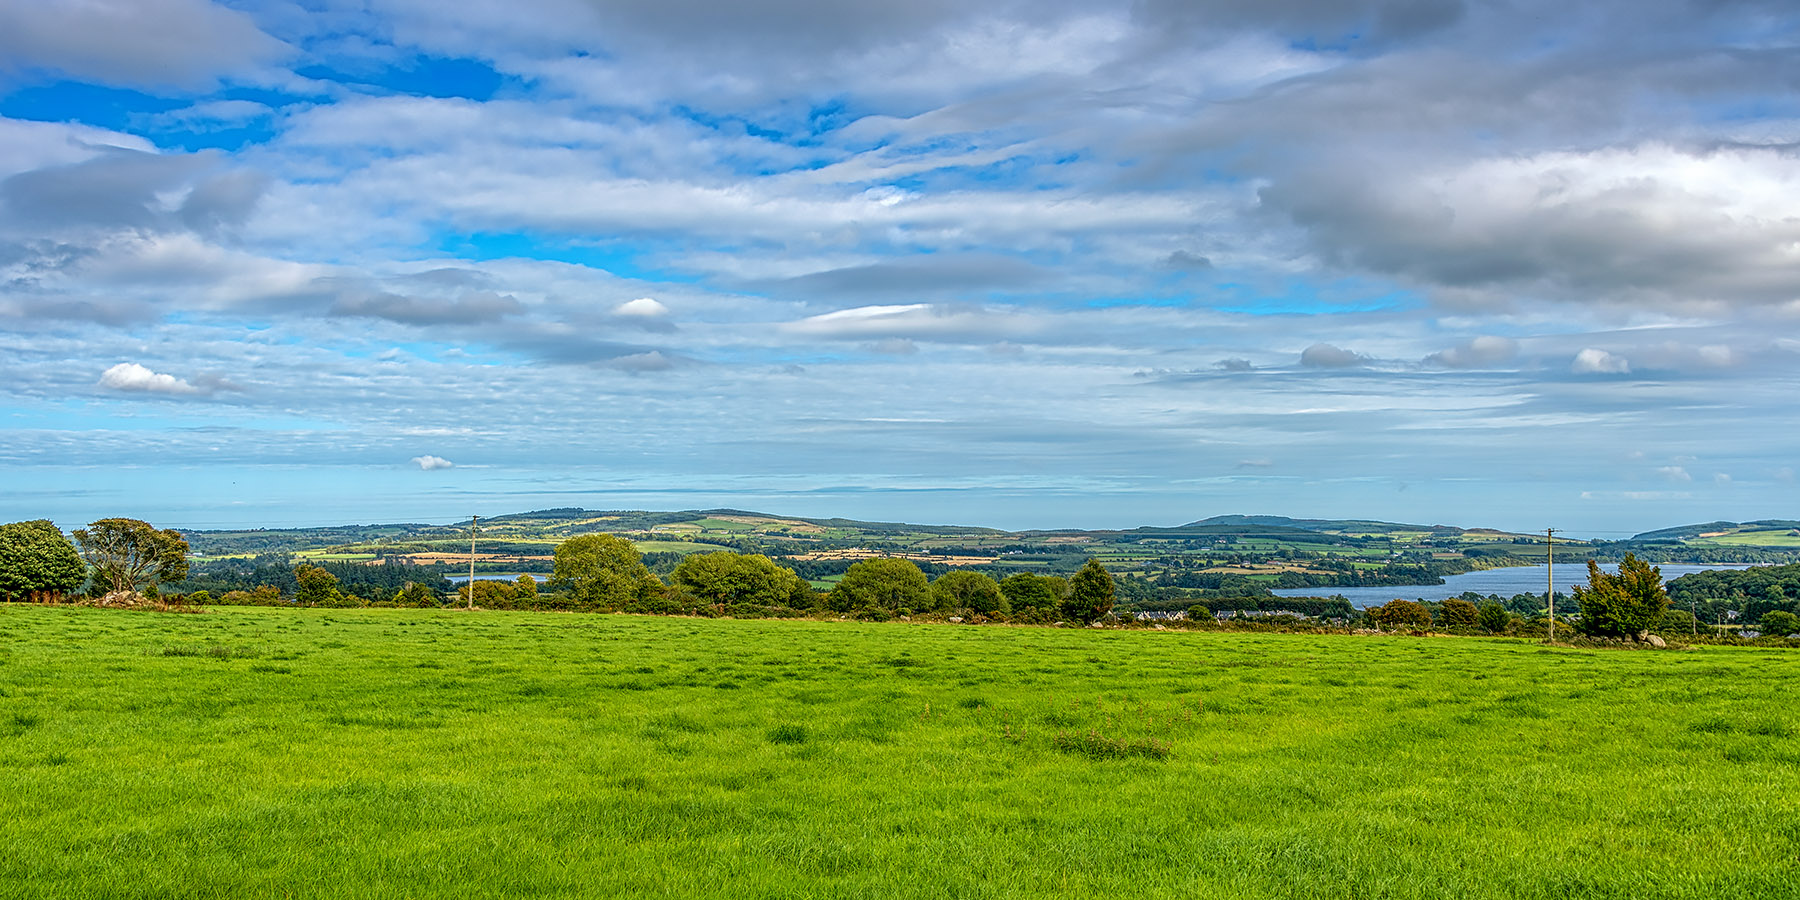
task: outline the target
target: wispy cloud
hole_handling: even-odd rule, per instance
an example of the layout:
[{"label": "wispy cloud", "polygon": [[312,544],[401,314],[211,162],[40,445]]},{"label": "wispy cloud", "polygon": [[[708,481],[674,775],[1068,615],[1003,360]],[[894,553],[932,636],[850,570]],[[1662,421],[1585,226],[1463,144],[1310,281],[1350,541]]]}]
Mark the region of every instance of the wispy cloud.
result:
[{"label": "wispy cloud", "polygon": [[[1785,433],[1799,379],[1794,152],[1800,131],[1787,111],[1792,17],[1781,3],[1600,0],[1598,5],[1419,3],[784,3],[574,3],[546,0],[311,5],[302,17],[278,5],[151,0],[134,4],[11,4],[0,19],[0,246],[0,466],[324,466],[392,479],[395,459],[466,460],[455,480],[600,471],[582,484],[696,484],[729,470],[755,497],[935,497],[939,521],[1031,508],[1199,519],[1217,504],[1285,513],[1300,499],[1344,513],[1533,526],[1560,504],[1590,519],[1776,517],[1800,501]],[[1680,492],[1640,490],[1674,477]]]}]

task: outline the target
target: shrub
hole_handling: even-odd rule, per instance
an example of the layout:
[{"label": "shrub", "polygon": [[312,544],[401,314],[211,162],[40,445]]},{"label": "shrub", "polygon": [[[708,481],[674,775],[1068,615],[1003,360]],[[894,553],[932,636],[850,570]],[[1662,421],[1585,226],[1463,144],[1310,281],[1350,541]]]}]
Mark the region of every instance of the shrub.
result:
[{"label": "shrub", "polygon": [[980,615],[991,615],[1005,610],[1006,602],[999,585],[990,577],[982,573],[965,570],[958,570],[944,574],[931,583],[931,594],[934,606],[940,610],[968,610]]},{"label": "shrub", "polygon": [[1800,631],[1800,617],[1784,610],[1771,610],[1763,615],[1758,624],[1765,635],[1786,636]]},{"label": "shrub", "polygon": [[831,591],[829,599],[832,610],[880,609],[891,612],[904,608],[922,608],[928,604],[929,594],[926,576],[911,560],[891,558],[877,558],[859,561],[848,568],[840,581]]},{"label": "shrub", "polygon": [[1480,621],[1480,612],[1474,604],[1459,598],[1448,598],[1441,603],[1438,610],[1440,623],[1447,628],[1456,628],[1463,629],[1476,627]]},{"label": "shrub", "polygon": [[1581,613],[1576,627],[1583,633],[1600,636],[1633,636],[1649,630],[1660,622],[1669,605],[1659,569],[1637,559],[1633,554],[1627,552],[1616,574],[1606,573],[1592,560],[1588,561],[1589,585],[1572,588]]},{"label": "shrub", "polygon": [[1432,620],[1429,610],[1418,602],[1401,599],[1395,599],[1380,607],[1369,610],[1368,615],[1379,627],[1390,630],[1410,627],[1427,628],[1431,626]]},{"label": "shrub", "polygon": [[1488,632],[1497,634],[1505,632],[1511,623],[1512,614],[1498,601],[1490,600],[1481,604],[1478,608],[1478,625]]},{"label": "shrub", "polygon": [[1114,604],[1115,586],[1113,576],[1095,559],[1090,558],[1069,580],[1069,595],[1063,605],[1063,612],[1069,617],[1089,624],[1111,611]]}]

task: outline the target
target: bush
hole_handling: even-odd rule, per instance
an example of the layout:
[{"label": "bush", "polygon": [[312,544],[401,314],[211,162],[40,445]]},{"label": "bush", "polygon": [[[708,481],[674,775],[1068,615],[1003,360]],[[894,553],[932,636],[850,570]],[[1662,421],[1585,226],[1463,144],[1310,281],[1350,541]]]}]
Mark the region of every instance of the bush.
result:
[{"label": "bush", "polygon": [[1433,620],[1428,609],[1418,602],[1401,599],[1395,599],[1380,607],[1368,611],[1368,616],[1381,628],[1391,630],[1406,628],[1429,628]]},{"label": "bush", "polygon": [[931,583],[931,594],[935,608],[941,610],[967,610],[982,615],[991,615],[1005,610],[1006,602],[999,585],[990,577],[982,573],[964,570],[959,570],[944,574]]},{"label": "bush", "polygon": [[1069,580],[1069,594],[1063,605],[1063,611],[1069,618],[1088,623],[1095,621],[1110,612],[1114,604],[1115,584],[1111,574],[1095,559],[1090,558]]},{"label": "bush", "polygon": [[1478,625],[1488,632],[1497,634],[1505,632],[1511,623],[1512,615],[1499,601],[1490,600],[1481,604],[1478,608]]},{"label": "bush", "polygon": [[929,590],[925,574],[911,560],[892,558],[877,558],[859,561],[848,568],[840,582],[830,591],[829,602],[833,610],[881,609],[891,612],[904,608],[923,608],[929,603]]},{"label": "bush", "polygon": [[1572,589],[1581,613],[1576,627],[1584,633],[1599,636],[1636,636],[1658,625],[1669,605],[1659,569],[1637,559],[1633,554],[1627,552],[1616,574],[1606,573],[1592,560],[1588,561],[1589,583],[1586,587],[1578,585]]},{"label": "bush", "polygon": [[1664,613],[1655,629],[1658,633],[1666,635],[1673,634],[1689,635],[1697,632],[1697,621],[1692,613],[1687,610],[1671,609]]},{"label": "bush", "polygon": [[1759,621],[1760,630],[1766,635],[1782,637],[1800,632],[1800,617],[1793,613],[1782,610],[1773,610],[1764,614]]},{"label": "bush", "polygon": [[1438,610],[1440,623],[1447,628],[1466,629],[1476,627],[1480,621],[1480,611],[1472,602],[1458,598],[1448,598],[1441,603]]}]

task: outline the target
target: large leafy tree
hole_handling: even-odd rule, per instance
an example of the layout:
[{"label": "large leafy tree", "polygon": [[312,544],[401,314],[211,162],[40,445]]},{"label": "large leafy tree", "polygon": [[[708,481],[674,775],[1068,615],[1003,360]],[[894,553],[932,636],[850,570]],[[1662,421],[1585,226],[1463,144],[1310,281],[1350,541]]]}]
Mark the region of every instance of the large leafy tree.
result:
[{"label": "large leafy tree", "polygon": [[967,610],[984,616],[1004,611],[1006,602],[998,584],[990,577],[982,573],[963,570],[947,572],[931,583],[931,591],[935,607],[945,610]]},{"label": "large leafy tree", "polygon": [[301,563],[293,570],[297,586],[295,599],[298,604],[310,606],[335,606],[352,604],[355,600],[346,596],[340,589],[340,581],[333,573],[322,567],[308,563]]},{"label": "large leafy tree", "polygon": [[924,608],[929,601],[928,581],[923,572],[911,560],[892,558],[878,558],[859,561],[848,568],[840,581],[830,592],[829,601],[832,609],[840,611],[859,609],[884,609],[889,611]]},{"label": "large leafy tree", "polygon": [[75,548],[55,525],[46,519],[0,525],[0,597],[8,600],[58,596],[77,590],[86,579],[87,569]]},{"label": "large leafy tree", "polygon": [[779,565],[765,555],[721,551],[686,555],[669,576],[671,585],[707,602],[726,605],[751,604],[761,606],[811,606],[812,588],[792,570]]},{"label": "large leafy tree", "polygon": [[1472,603],[1464,599],[1452,597],[1443,601],[1439,608],[1439,621],[1443,626],[1453,628],[1471,628],[1477,626],[1480,620],[1480,610]]},{"label": "large leafy tree", "polygon": [[73,532],[82,554],[93,568],[95,581],[113,591],[133,591],[165,581],[179,581],[186,577],[188,545],[184,537],[173,529],[158,530],[143,521],[126,518],[101,519]]},{"label": "large leafy tree", "polygon": [[1113,576],[1095,559],[1090,558],[1069,580],[1069,594],[1063,605],[1063,611],[1066,616],[1086,623],[1095,621],[1110,612],[1114,605],[1115,587]]},{"label": "large leafy tree", "polygon": [[1062,590],[1067,585],[1062,579],[1049,576],[1041,576],[1029,573],[1018,573],[1009,576],[999,583],[1000,589],[1010,608],[1015,611],[1026,610],[1055,610],[1059,608]]},{"label": "large leafy tree", "polygon": [[653,597],[662,590],[662,584],[641,561],[641,554],[630,541],[609,534],[589,534],[570,538],[557,546],[550,589],[566,593],[576,601],[587,605],[616,608]]},{"label": "large leafy tree", "polygon": [[1479,605],[1478,612],[1479,625],[1484,629],[1493,633],[1501,633],[1507,629],[1511,621],[1511,615],[1501,603],[1490,600]]},{"label": "large leafy tree", "polygon": [[1577,628],[1584,633],[1603,636],[1636,636],[1658,626],[1669,603],[1659,569],[1628,553],[1622,561],[1616,574],[1604,572],[1592,559],[1588,561],[1589,585],[1573,587],[1573,593],[1580,610]]},{"label": "large leafy tree", "polygon": [[1429,609],[1422,604],[1409,600],[1395,599],[1380,607],[1368,610],[1368,615],[1380,627],[1386,629],[1395,629],[1412,627],[1427,628],[1433,623]]}]

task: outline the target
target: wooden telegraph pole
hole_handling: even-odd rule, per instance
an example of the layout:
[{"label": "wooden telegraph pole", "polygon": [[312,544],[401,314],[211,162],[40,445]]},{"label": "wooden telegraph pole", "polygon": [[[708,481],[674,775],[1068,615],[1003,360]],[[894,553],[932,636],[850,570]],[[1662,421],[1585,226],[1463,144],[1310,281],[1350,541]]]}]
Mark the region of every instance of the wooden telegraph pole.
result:
[{"label": "wooden telegraph pole", "polygon": [[468,598],[468,608],[472,610],[474,606],[474,594],[476,539],[478,516],[472,514],[471,521],[471,540],[469,556],[469,576],[467,584]]},{"label": "wooden telegraph pole", "polygon": [[1555,549],[1557,530],[1547,526],[1544,530],[1544,603],[1550,604],[1550,643],[1557,643],[1557,553]]}]

